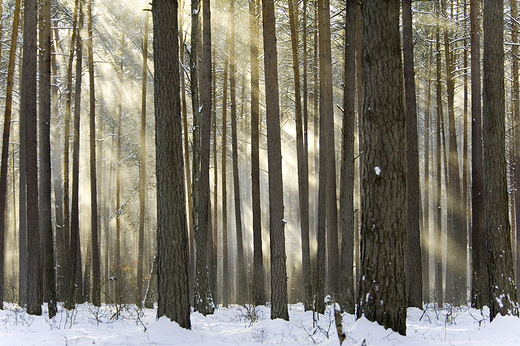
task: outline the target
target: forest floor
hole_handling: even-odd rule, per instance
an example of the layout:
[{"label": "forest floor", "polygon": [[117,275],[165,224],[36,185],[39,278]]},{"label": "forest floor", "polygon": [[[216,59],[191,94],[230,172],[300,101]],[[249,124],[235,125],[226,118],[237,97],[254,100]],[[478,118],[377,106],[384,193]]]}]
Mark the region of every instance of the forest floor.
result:
[{"label": "forest floor", "polygon": [[[76,310],[70,311],[60,308],[58,315],[51,320],[44,316],[31,316],[18,306],[5,303],[4,310],[0,311],[0,345],[183,345],[299,345],[339,345],[332,306],[314,324],[312,312],[304,312],[301,304],[290,305],[290,321],[270,320],[268,307],[257,308],[238,306],[233,306],[228,309],[220,308],[212,315],[205,317],[198,313],[191,314],[192,330],[184,330],[167,318],[155,319],[156,311],[151,309],[138,310],[135,305],[122,306],[104,305],[101,309],[88,304],[79,305]],[[343,345],[372,345],[376,346],[401,345],[516,345],[520,343],[520,319],[516,317],[498,317],[490,324],[488,312],[464,307],[440,310],[431,308],[424,310],[412,308],[408,310],[407,333],[406,338],[363,318],[357,321],[353,315],[344,314],[343,327],[347,337]]]}]

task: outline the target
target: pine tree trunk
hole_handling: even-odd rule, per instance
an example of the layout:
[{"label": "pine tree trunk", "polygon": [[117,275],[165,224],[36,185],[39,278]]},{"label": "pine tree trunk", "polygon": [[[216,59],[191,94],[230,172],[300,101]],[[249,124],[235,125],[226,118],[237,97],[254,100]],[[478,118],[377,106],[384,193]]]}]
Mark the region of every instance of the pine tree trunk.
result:
[{"label": "pine tree trunk", "polygon": [[[227,53],[224,62],[223,100],[222,113],[222,129],[221,134],[222,156],[221,160],[222,200],[222,224],[223,268],[222,299],[222,303],[224,307],[228,307],[230,295],[230,287],[229,282],[230,278],[229,269],[228,238],[228,234],[227,196],[227,114],[228,72],[228,55]],[[230,37],[229,31],[226,36],[226,44],[229,49],[231,35]]]},{"label": "pine tree trunk", "polygon": [[407,302],[406,273],[404,260],[406,237],[406,151],[405,116],[399,23],[400,1],[384,1],[373,0],[363,2],[362,12],[363,20],[363,63],[364,117],[363,130],[365,154],[364,158],[361,244],[361,278],[358,299],[358,319],[363,315],[368,319],[374,321],[403,335],[406,335],[406,314]]},{"label": "pine tree trunk", "polygon": [[180,104],[180,94],[178,24],[177,20],[178,10],[177,1],[153,0],[154,62],[155,71],[154,76],[155,108],[157,199],[157,237],[158,259],[157,271],[158,301],[157,317],[165,316],[176,322],[183,328],[190,328],[190,312],[188,278],[188,233],[186,221],[186,209],[182,144],[182,124]]},{"label": "pine tree trunk", "polygon": [[25,164],[27,193],[26,197],[27,219],[27,313],[33,315],[41,315],[42,311],[41,306],[43,301],[42,292],[42,275],[39,218],[38,195],[37,115],[37,30],[38,4],[36,0],[25,0],[24,5],[23,46],[23,60],[20,101],[21,105],[20,114],[25,120],[25,139],[26,160]]},{"label": "pine tree trunk", "polygon": [[419,165],[417,119],[416,90],[415,81],[412,17],[412,5],[411,0],[405,0],[402,5],[403,27],[403,49],[406,114],[407,175],[407,226],[406,249],[405,257],[407,276],[408,302],[410,307],[422,308],[422,272],[421,239],[420,221],[421,215],[421,195],[419,177]]},{"label": "pine tree trunk", "polygon": [[41,235],[43,240],[43,267],[45,300],[48,304],[48,308],[49,318],[53,318],[57,311],[56,300],[54,246],[51,203],[51,141],[50,134],[51,112],[51,43],[52,39],[51,22],[51,1],[47,0],[40,3],[40,30],[39,91],[39,163],[40,175],[39,196],[40,218]]},{"label": "pine tree trunk", "polygon": [[486,235],[488,251],[487,255],[487,272],[489,276],[490,298],[490,315],[491,321],[498,313],[505,315],[515,313],[517,302],[512,254],[507,191],[507,164],[505,154],[505,106],[503,29],[503,1],[495,1],[485,0],[483,13],[484,43],[483,66],[483,158],[484,168]]},{"label": "pine tree trunk", "polygon": [[287,278],[285,244],[285,229],[282,172],[281,140],[280,127],[277,52],[276,48],[275,13],[273,0],[263,0],[262,5],[265,71],[266,89],[267,144],[268,148],[269,183],[269,212],[271,263],[271,319],[281,318],[289,320],[287,290]]},{"label": "pine tree trunk", "polygon": [[349,313],[355,313],[355,304],[354,281],[353,271],[354,267],[353,259],[354,253],[354,144],[355,122],[355,98],[356,94],[355,87],[355,11],[356,2],[349,0],[346,4],[345,29],[346,33],[345,38],[345,76],[343,102],[343,121],[342,150],[340,198],[341,232],[342,234],[341,247],[340,275],[338,296],[340,305],[343,310]]},{"label": "pine tree trunk", "polygon": [[254,290],[253,297],[255,305],[265,305],[266,301],[265,294],[265,282],[263,256],[262,241],[262,220],[260,194],[260,181],[259,144],[259,106],[260,108],[259,97],[260,92],[259,87],[260,68],[259,63],[259,4],[257,0],[249,0],[250,32],[250,49],[251,71],[251,171],[252,193],[252,218],[254,255],[253,274]]},{"label": "pine tree trunk", "polygon": [[201,143],[199,195],[199,207],[198,214],[199,220],[197,233],[195,234],[197,245],[197,268],[195,298],[195,307],[197,311],[204,315],[213,313],[214,307],[212,296],[209,283],[208,261],[210,246],[208,243],[208,236],[211,236],[210,207],[211,203],[210,196],[210,183],[209,178],[210,164],[211,132],[212,101],[211,40],[211,12],[209,0],[203,0],[203,44],[200,86],[201,84]]}]

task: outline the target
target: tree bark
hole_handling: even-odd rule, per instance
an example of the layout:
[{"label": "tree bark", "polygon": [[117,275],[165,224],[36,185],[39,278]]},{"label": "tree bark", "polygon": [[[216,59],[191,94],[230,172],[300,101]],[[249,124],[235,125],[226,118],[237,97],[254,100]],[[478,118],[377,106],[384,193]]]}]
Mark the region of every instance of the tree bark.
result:
[{"label": "tree bark", "polygon": [[42,275],[39,218],[38,195],[37,117],[37,30],[38,4],[36,0],[24,0],[23,48],[23,59],[20,101],[21,105],[20,114],[25,120],[26,179],[27,197],[26,201],[27,215],[27,261],[28,265],[27,274],[27,313],[33,315],[42,315],[41,305],[43,301],[42,292]]},{"label": "tree bark", "polygon": [[407,230],[405,258],[407,275],[408,303],[410,307],[422,308],[422,267],[420,222],[421,214],[421,195],[419,177],[419,164],[418,143],[417,120],[417,112],[415,82],[413,37],[412,18],[412,4],[411,0],[404,0],[402,4],[403,30],[403,49],[406,119],[407,173]]},{"label": "tree bark", "polygon": [[343,310],[351,314],[355,313],[355,304],[354,281],[353,271],[354,267],[353,257],[354,255],[354,156],[355,110],[355,95],[356,97],[355,85],[356,81],[355,74],[356,63],[355,58],[355,20],[356,2],[350,0],[346,2],[345,29],[345,64],[344,68],[345,74],[343,102],[343,123],[340,198],[341,231],[342,235],[341,242],[340,275],[338,295],[339,304]]},{"label": "tree bark", "polygon": [[186,209],[183,167],[182,138],[182,127],[180,101],[178,22],[177,23],[178,7],[177,1],[163,0],[154,0],[152,9],[154,29],[154,63],[155,69],[154,78],[155,108],[157,199],[157,221],[158,273],[157,277],[158,295],[157,317],[165,316],[176,322],[183,328],[190,328],[190,312],[188,278],[188,235],[186,221]]},{"label": "tree bark", "polygon": [[252,218],[254,255],[253,274],[254,289],[253,298],[256,305],[265,305],[266,301],[265,294],[265,282],[263,256],[262,241],[262,228],[260,192],[260,174],[259,151],[259,109],[260,105],[259,100],[259,79],[260,75],[259,58],[259,6],[257,0],[249,0],[250,32],[250,49],[251,71],[251,171],[252,193]]},{"label": "tree bark", "polygon": [[264,50],[265,75],[266,85],[266,104],[269,180],[269,212],[271,263],[271,319],[281,318],[289,321],[287,290],[287,278],[285,244],[285,229],[283,194],[282,167],[280,123],[277,57],[274,0],[263,0],[262,3]]},{"label": "tree bark", "polygon": [[382,1],[373,0],[364,2],[362,7],[363,33],[363,80],[364,102],[363,113],[364,119],[363,130],[365,154],[364,158],[361,245],[361,275],[357,313],[358,319],[363,315],[367,318],[404,335],[406,334],[406,322],[407,294],[404,255],[406,236],[406,150],[405,116],[399,23],[400,1]]},{"label": "tree bark", "polygon": [[508,205],[507,166],[505,155],[505,99],[504,76],[503,23],[503,1],[495,1],[485,0],[483,15],[484,40],[483,73],[483,156],[484,170],[486,234],[487,244],[487,273],[489,277],[490,297],[490,317],[491,321],[498,313],[505,315],[515,313],[517,303],[512,254]]}]

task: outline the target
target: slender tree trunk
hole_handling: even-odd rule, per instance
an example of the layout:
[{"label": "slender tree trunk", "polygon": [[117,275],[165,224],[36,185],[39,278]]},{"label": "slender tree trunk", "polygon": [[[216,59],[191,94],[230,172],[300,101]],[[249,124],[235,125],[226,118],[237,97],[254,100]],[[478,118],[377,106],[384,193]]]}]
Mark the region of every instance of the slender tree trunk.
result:
[{"label": "slender tree trunk", "polygon": [[406,246],[407,250],[405,256],[407,274],[408,304],[411,307],[422,308],[422,267],[420,226],[421,206],[421,195],[419,177],[419,159],[418,148],[417,115],[415,80],[412,17],[412,4],[411,0],[404,0],[402,6],[403,28],[403,48],[406,113],[407,179],[407,229]]},{"label": "slender tree trunk", "polygon": [[271,262],[271,319],[281,318],[289,321],[287,290],[287,278],[285,244],[285,227],[283,193],[280,122],[277,60],[274,0],[263,0],[262,4],[265,72],[266,86],[266,103],[269,181],[269,211]]},{"label": "slender tree trunk", "polygon": [[[441,178],[442,174],[441,167],[441,124],[443,116],[442,94],[441,85],[441,63],[440,40],[440,29],[437,23],[436,32],[436,117],[436,192],[434,198],[434,202],[436,210],[434,217],[435,271],[435,285],[434,292],[435,300],[440,308],[444,302],[443,287],[442,254],[443,250],[442,241],[442,197]],[[436,9],[438,14],[438,6]]]},{"label": "slender tree trunk", "polygon": [[25,161],[27,195],[26,199],[27,217],[27,261],[28,265],[27,274],[27,312],[32,315],[41,315],[42,311],[41,306],[43,301],[42,292],[42,274],[38,198],[37,117],[37,29],[38,5],[36,0],[24,0],[23,50],[23,59],[20,101],[21,105],[20,114],[25,120],[25,137],[26,163]]},{"label": "slender tree trunk", "polygon": [[[69,58],[67,68],[67,86],[64,128],[64,162],[63,167],[64,171],[63,175],[64,179],[63,184],[63,201],[64,223],[63,229],[64,239],[67,249],[67,257],[69,257],[70,249],[70,175],[70,129],[72,102],[73,65],[75,53],[75,49],[77,42],[79,10],[79,4],[80,0],[75,0],[73,25],[70,46]],[[71,284],[69,281],[72,280],[70,273],[73,272],[71,261],[66,261],[65,279],[66,295],[65,300],[68,300],[70,293],[69,288]]]},{"label": "slender tree trunk", "polygon": [[97,172],[96,167],[97,163],[96,152],[96,114],[95,83],[95,76],[93,52],[93,31],[92,8],[92,0],[88,0],[87,6],[88,22],[88,57],[89,81],[90,103],[90,165],[91,211],[91,224],[92,278],[92,302],[94,306],[101,306],[101,280],[100,275],[101,270],[100,255],[99,232],[98,227],[99,223],[98,218],[97,187]]},{"label": "slender tree trunk", "polygon": [[472,281],[471,298],[472,306],[479,308],[489,304],[489,279],[486,273],[486,263],[485,258],[487,251],[485,232],[484,203],[485,199],[482,145],[482,115],[481,92],[480,59],[480,36],[479,32],[480,28],[479,20],[480,10],[480,2],[476,0],[471,0],[470,4],[471,30],[471,90],[472,98],[471,102],[472,124],[472,191],[471,189],[472,198],[471,202],[472,208]]},{"label": "slender tree trunk", "polygon": [[[510,0],[512,23],[511,37],[513,42],[512,49],[512,80],[513,119],[514,129],[513,133],[514,143],[514,184],[515,208],[515,229],[516,239],[515,237],[516,250],[514,254],[515,262],[515,277],[517,281],[520,280],[520,197],[520,159],[518,151],[520,148],[520,131],[517,126],[520,126],[520,98],[518,94],[520,91],[518,71],[519,69],[518,55],[519,57],[518,36],[518,22],[518,4],[517,0]],[[517,296],[520,296],[520,285],[517,285]]]},{"label": "slender tree trunk", "polygon": [[44,284],[45,300],[48,304],[48,308],[49,318],[55,317],[57,311],[56,302],[56,277],[54,255],[54,245],[51,206],[51,139],[50,134],[51,112],[51,46],[52,42],[51,19],[51,0],[46,0],[40,3],[40,38],[39,83],[39,134],[40,138],[39,149],[40,187],[39,193],[40,223],[44,251],[43,252]]},{"label": "slender tree trunk", "polygon": [[[216,100],[216,78],[212,78],[213,87],[213,106],[212,111],[213,121],[212,125],[213,129],[213,168],[214,172],[213,189],[213,223],[211,239],[212,245],[210,264],[210,285],[214,304],[218,305],[219,301],[218,288],[218,216],[218,159],[217,136],[217,116],[216,107],[217,109]],[[216,71],[216,66],[215,51],[213,51],[213,71]]]},{"label": "slender tree trunk", "polygon": [[210,199],[210,185],[209,176],[210,164],[212,101],[212,89],[211,36],[211,12],[209,0],[203,0],[203,45],[201,71],[201,132],[201,145],[199,194],[198,227],[196,235],[197,249],[197,268],[195,298],[195,309],[204,315],[213,313],[214,307],[212,295],[209,283],[208,260],[208,252],[210,249],[208,242],[208,236],[211,236],[210,213],[211,200]]},{"label": "slender tree trunk", "polygon": [[83,40],[81,33],[84,21],[83,8],[83,0],[79,0],[79,12],[78,33],[76,37],[77,41],[76,85],[75,90],[74,124],[72,178],[72,190],[70,234],[69,257],[70,261],[69,284],[69,289],[66,304],[66,308],[70,310],[74,308],[78,296],[82,291],[82,284],[78,285],[82,281],[81,266],[80,238],[79,219],[79,163],[81,111],[82,64],[82,50]]},{"label": "slender tree trunk", "polygon": [[253,274],[254,290],[253,297],[255,305],[263,305],[266,303],[265,292],[265,284],[262,241],[262,222],[260,194],[260,174],[259,151],[259,96],[260,92],[259,87],[259,79],[260,75],[259,58],[259,4],[257,0],[249,0],[250,30],[250,49],[251,71],[251,173],[252,191],[253,237],[254,255]]},{"label": "slender tree trunk", "polygon": [[20,17],[20,0],[16,0],[15,5],[9,56],[7,81],[4,120],[0,174],[0,215],[4,216],[0,218],[0,303],[0,308],[3,309],[3,305],[5,288],[5,237],[6,220],[5,215],[6,214],[7,192],[8,159],[9,155],[9,142],[11,126],[13,91],[16,53],[19,21]]},{"label": "slender tree trunk", "polygon": [[354,267],[353,259],[354,253],[354,144],[355,120],[355,19],[356,2],[350,0],[346,2],[345,29],[345,76],[343,102],[343,121],[342,150],[340,198],[341,231],[342,235],[341,246],[340,276],[338,293],[339,303],[343,310],[349,313],[355,313],[355,304],[354,281],[353,271]]}]

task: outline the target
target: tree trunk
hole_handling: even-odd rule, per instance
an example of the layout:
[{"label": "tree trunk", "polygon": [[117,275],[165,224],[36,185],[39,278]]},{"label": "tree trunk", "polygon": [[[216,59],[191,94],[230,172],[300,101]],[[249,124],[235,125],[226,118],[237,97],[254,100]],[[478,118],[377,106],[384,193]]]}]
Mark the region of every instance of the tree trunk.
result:
[{"label": "tree trunk", "polygon": [[396,0],[384,2],[373,0],[364,2],[362,7],[363,25],[363,61],[364,119],[363,130],[365,154],[364,159],[361,246],[361,278],[358,299],[358,319],[363,315],[367,318],[404,335],[406,334],[406,322],[407,294],[404,255],[406,239],[406,150],[405,116],[399,23],[400,2]]},{"label": "tree trunk", "polygon": [[265,72],[266,88],[266,104],[269,180],[269,212],[271,263],[271,319],[281,318],[287,320],[289,319],[288,311],[286,258],[285,247],[285,227],[283,193],[280,122],[277,59],[274,0],[264,0],[262,4]]},{"label": "tree trunk", "polygon": [[[520,98],[518,94],[520,91],[518,71],[519,71],[519,65],[518,58],[519,54],[518,39],[518,22],[518,4],[517,0],[510,0],[511,12],[511,16],[514,20],[512,22],[511,38],[513,43],[512,48],[512,78],[513,80],[512,85],[513,113],[514,129],[513,133],[514,143],[514,180],[515,212],[515,217],[516,239],[515,237],[516,250],[514,255],[515,261],[515,276],[516,280],[520,280],[520,195],[520,159],[518,151],[520,148],[520,131],[517,126],[520,126]],[[517,285],[517,297],[520,296],[520,285]]]},{"label": "tree trunk", "polygon": [[203,0],[203,45],[201,71],[201,141],[199,196],[198,225],[196,236],[197,248],[197,267],[195,297],[195,307],[197,311],[204,315],[213,313],[214,309],[212,294],[209,283],[208,260],[208,251],[211,249],[208,243],[208,236],[211,236],[210,211],[211,202],[210,197],[210,183],[209,179],[210,161],[211,139],[212,95],[211,30],[211,12],[209,0]]},{"label": "tree trunk", "polygon": [[508,206],[507,183],[507,164],[505,156],[505,102],[504,77],[503,22],[503,1],[496,1],[484,0],[483,22],[484,34],[483,79],[483,151],[485,198],[486,235],[488,252],[487,257],[487,272],[489,277],[490,297],[490,315],[491,321],[498,313],[505,315],[514,313],[517,303],[512,254]]},{"label": "tree trunk", "polygon": [[[436,103],[436,192],[434,196],[434,206],[436,210],[436,215],[434,215],[434,235],[435,273],[435,279],[434,292],[435,300],[441,309],[444,303],[443,286],[443,263],[442,228],[442,190],[441,179],[442,175],[441,164],[441,156],[442,152],[441,147],[441,124],[443,116],[442,91],[441,88],[441,63],[440,40],[440,30],[438,23],[436,29]],[[436,7],[437,15],[438,17],[438,8]],[[438,0],[435,5],[438,6]]]},{"label": "tree trunk", "polygon": [[101,264],[100,255],[99,232],[98,227],[99,223],[98,216],[97,189],[97,172],[96,167],[97,163],[96,152],[96,114],[95,83],[95,76],[93,52],[93,31],[92,8],[92,0],[88,0],[87,6],[88,22],[88,57],[90,104],[90,167],[91,201],[91,222],[92,270],[92,302],[94,306],[101,306]]},{"label": "tree trunk", "polygon": [[265,294],[265,282],[263,256],[262,241],[262,222],[260,194],[260,174],[259,151],[259,109],[260,105],[259,100],[259,79],[260,75],[259,58],[259,5],[257,0],[249,0],[250,32],[250,49],[251,71],[251,171],[252,193],[252,218],[254,255],[253,274],[254,289],[253,297],[255,305],[265,305],[266,301]]},{"label": "tree trunk", "polygon": [[417,115],[415,82],[413,37],[412,18],[412,5],[411,0],[405,0],[402,5],[403,21],[403,48],[406,118],[407,174],[407,225],[406,248],[405,258],[407,275],[408,305],[412,307],[422,308],[422,267],[420,222],[421,214],[421,195],[419,177],[419,161],[418,148]]},{"label": "tree trunk", "polygon": [[37,31],[38,4],[36,0],[24,0],[23,48],[23,60],[20,101],[21,105],[20,114],[25,120],[26,179],[27,197],[26,201],[27,215],[27,261],[28,265],[27,276],[27,313],[33,315],[42,315],[42,275],[38,199],[38,182],[37,129]]},{"label": "tree trunk", "polygon": [[183,167],[182,138],[182,125],[180,101],[178,22],[177,23],[178,7],[177,1],[161,0],[153,0],[154,61],[155,71],[154,76],[155,108],[157,199],[157,237],[158,259],[157,271],[158,301],[157,318],[165,316],[176,322],[183,328],[190,329],[190,312],[188,278],[188,234],[186,220],[186,209]]},{"label": "tree trunk", "polygon": [[354,156],[355,110],[355,35],[355,18],[356,2],[350,0],[346,2],[345,29],[345,76],[343,102],[343,120],[342,151],[340,197],[341,231],[342,235],[341,246],[340,276],[338,293],[339,303],[342,309],[351,314],[355,313],[355,304],[354,281],[353,271],[354,267],[353,259],[354,253]]},{"label": "tree trunk", "polygon": [[77,53],[75,98],[74,115],[73,148],[72,179],[71,219],[70,224],[70,234],[69,257],[70,261],[69,276],[68,295],[65,307],[68,309],[74,309],[78,296],[82,291],[82,284],[78,285],[82,280],[81,267],[80,237],[79,218],[79,165],[81,110],[82,65],[82,50],[83,40],[81,34],[84,22],[83,7],[83,0],[79,1],[79,10],[78,33],[76,37]]},{"label": "tree trunk", "polygon": [[48,304],[48,308],[49,318],[55,317],[57,311],[56,302],[56,288],[55,284],[56,280],[54,254],[54,246],[51,201],[51,141],[50,134],[51,112],[51,44],[52,40],[51,21],[51,0],[46,0],[40,3],[40,33],[39,88],[39,157],[40,179],[39,193],[40,223],[43,248],[44,288],[45,295],[44,299]]}]

